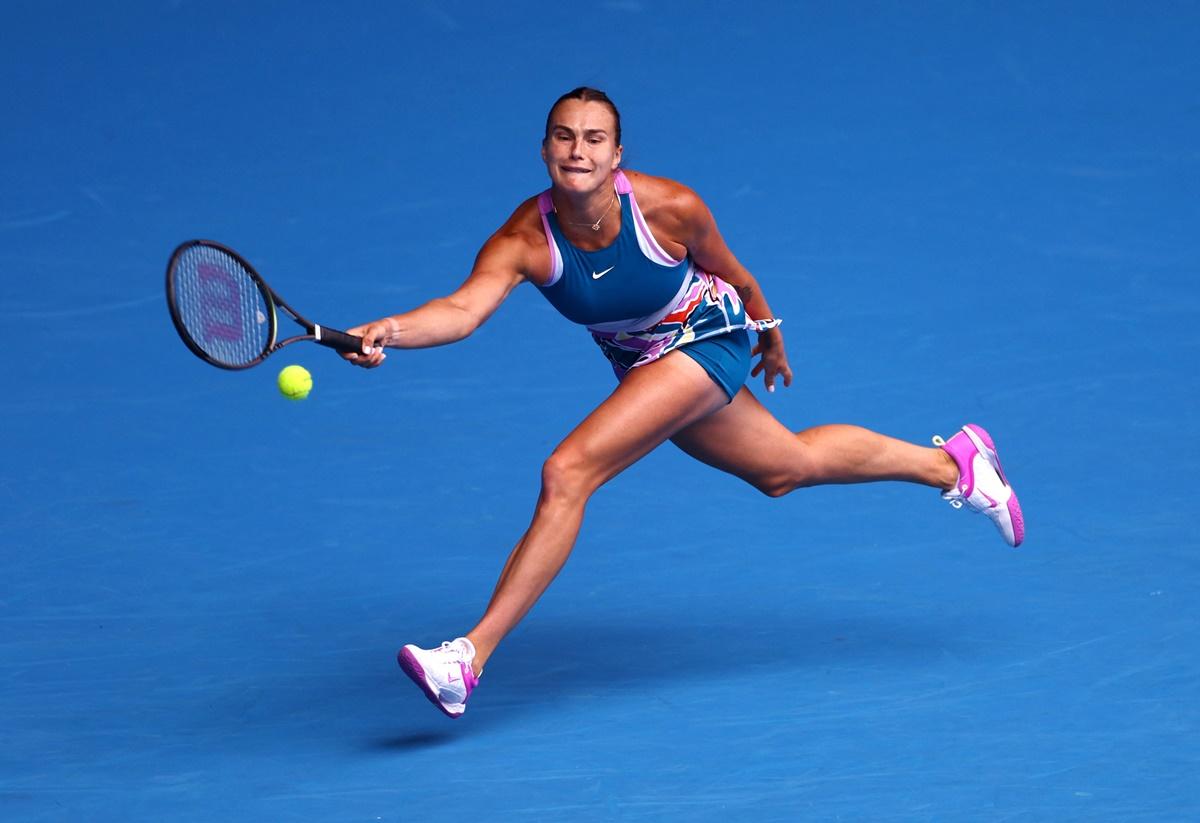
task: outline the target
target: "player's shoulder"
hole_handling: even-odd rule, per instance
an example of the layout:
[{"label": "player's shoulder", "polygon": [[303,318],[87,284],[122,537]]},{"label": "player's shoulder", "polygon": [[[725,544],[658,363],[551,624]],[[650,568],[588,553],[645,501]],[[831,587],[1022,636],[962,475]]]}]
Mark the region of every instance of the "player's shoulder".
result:
[{"label": "player's shoulder", "polygon": [[506,220],[493,234],[489,240],[488,244],[517,244],[525,246],[544,243],[540,212],[538,206],[536,195],[521,202]]},{"label": "player's shoulder", "polygon": [[707,206],[695,191],[682,183],[668,178],[626,171],[632,185],[640,209],[653,230],[668,238],[673,238],[687,246],[688,238],[712,220]]},{"label": "player's shoulder", "polygon": [[521,202],[506,220],[486,241],[477,260],[477,266],[486,261],[488,268],[495,267],[514,270],[534,280],[545,279],[550,264],[547,246],[541,223],[541,218],[536,195]]},{"label": "player's shoulder", "polygon": [[703,201],[693,189],[678,181],[668,178],[626,169],[625,174],[634,190],[640,208],[648,218],[659,211],[668,212],[677,217],[683,217],[705,207]]}]

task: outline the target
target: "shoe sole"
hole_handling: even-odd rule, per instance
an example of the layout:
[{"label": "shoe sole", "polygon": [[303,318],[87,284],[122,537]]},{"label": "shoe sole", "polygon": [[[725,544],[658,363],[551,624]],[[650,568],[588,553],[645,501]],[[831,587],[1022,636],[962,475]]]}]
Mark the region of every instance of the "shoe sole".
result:
[{"label": "shoe sole", "polygon": [[398,664],[408,677],[418,686],[428,699],[432,703],[447,716],[456,719],[462,715],[465,710],[454,713],[447,709],[438,696],[436,688],[415,656],[406,647],[401,649],[397,656]]},{"label": "shoe sole", "polygon": [[1022,511],[1015,491],[1009,483],[1003,471],[994,441],[985,429],[976,424],[967,424],[964,428],[968,429],[977,436],[986,448],[983,455],[999,476],[1004,485],[1008,487],[1011,492],[1007,505],[1013,528],[1014,548],[1020,546],[1024,539],[1024,527]]}]

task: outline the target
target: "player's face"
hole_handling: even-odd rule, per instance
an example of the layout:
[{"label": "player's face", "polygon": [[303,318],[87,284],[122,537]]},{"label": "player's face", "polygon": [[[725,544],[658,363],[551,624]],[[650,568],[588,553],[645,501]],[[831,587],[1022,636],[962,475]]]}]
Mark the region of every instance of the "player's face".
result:
[{"label": "player's face", "polygon": [[555,187],[564,190],[582,193],[594,191],[605,185],[611,185],[610,178],[619,165],[622,149],[615,141],[615,117],[604,103],[570,99],[559,103],[551,115],[549,136],[543,141],[542,156]]}]

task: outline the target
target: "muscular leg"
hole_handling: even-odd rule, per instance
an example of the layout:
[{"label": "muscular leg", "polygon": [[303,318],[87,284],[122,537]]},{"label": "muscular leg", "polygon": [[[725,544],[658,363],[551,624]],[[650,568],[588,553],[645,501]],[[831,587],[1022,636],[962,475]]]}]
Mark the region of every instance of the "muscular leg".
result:
[{"label": "muscular leg", "polygon": [[710,465],[740,477],[771,496],[779,496],[802,486],[867,482],[882,480],[902,480],[949,490],[955,483],[958,475],[953,459],[941,449],[921,447],[855,426],[825,425],[793,433],[774,418],[744,386],[731,404],[679,431],[671,440],[686,453]]},{"label": "muscular leg", "polygon": [[476,647],[475,667],[478,672],[501,640],[529,610],[563,566],[577,537],[587,500],[596,489],[684,427],[720,409],[727,398],[697,363],[681,353],[675,352],[630,372],[615,391],[558,446],[543,467],[542,488],[530,527],[514,549],[503,569],[491,601],[477,626],[466,635]]}]

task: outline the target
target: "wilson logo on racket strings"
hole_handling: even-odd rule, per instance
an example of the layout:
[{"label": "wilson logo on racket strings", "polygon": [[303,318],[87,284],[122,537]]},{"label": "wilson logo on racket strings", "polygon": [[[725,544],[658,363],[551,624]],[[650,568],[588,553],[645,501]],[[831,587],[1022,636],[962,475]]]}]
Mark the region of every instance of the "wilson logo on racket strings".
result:
[{"label": "wilson logo on racket strings", "polygon": [[197,267],[200,289],[200,305],[205,337],[209,339],[216,339],[234,342],[243,339],[243,330],[239,320],[242,314],[242,305],[241,294],[237,283],[228,272],[216,266],[201,262]]}]

